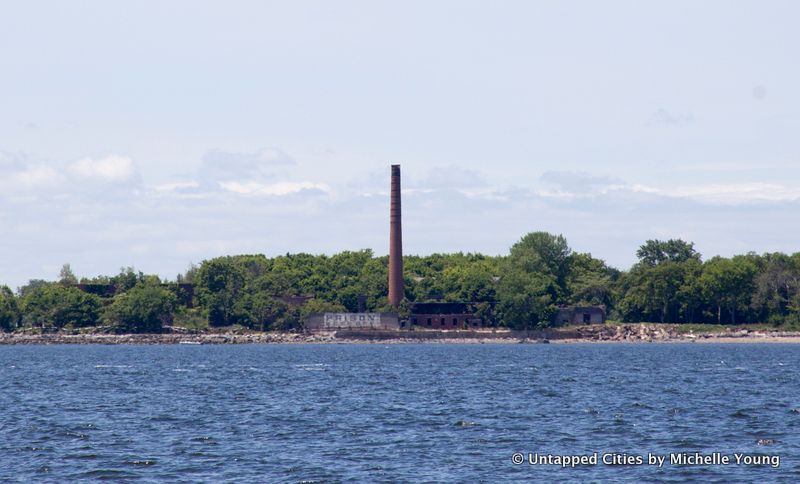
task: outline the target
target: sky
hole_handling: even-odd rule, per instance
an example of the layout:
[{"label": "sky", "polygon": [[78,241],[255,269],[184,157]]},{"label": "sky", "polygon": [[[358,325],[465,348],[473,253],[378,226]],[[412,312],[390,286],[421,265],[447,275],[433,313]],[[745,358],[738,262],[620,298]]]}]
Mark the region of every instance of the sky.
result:
[{"label": "sky", "polygon": [[64,262],[80,277],[115,274],[124,266],[170,278],[207,258],[236,254],[332,253],[370,248],[379,256],[388,253],[388,201],[390,164],[402,165],[404,253],[467,252],[502,255],[527,232],[543,230],[564,235],[574,250],[592,254],[623,270],[636,263],[635,250],[648,238],[691,240],[705,258],[749,252],[800,252],[800,64],[798,60],[800,3],[792,1],[345,1],[33,1],[0,3],[0,283],[16,288],[32,278],[56,279]]}]

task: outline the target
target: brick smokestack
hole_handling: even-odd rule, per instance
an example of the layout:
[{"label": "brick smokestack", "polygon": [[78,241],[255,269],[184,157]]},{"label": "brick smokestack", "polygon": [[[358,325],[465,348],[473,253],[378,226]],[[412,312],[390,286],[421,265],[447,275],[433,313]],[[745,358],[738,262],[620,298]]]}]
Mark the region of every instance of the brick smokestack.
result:
[{"label": "brick smokestack", "polygon": [[390,236],[389,259],[389,278],[388,282],[389,290],[388,300],[390,305],[397,307],[404,298],[404,290],[402,244],[401,207],[401,192],[400,165],[391,165],[391,172],[390,213]]}]

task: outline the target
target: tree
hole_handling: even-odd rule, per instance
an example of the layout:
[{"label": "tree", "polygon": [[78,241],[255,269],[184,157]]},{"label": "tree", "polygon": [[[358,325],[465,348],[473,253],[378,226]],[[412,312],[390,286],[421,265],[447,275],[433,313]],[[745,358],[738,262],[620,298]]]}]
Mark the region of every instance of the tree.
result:
[{"label": "tree", "polygon": [[251,292],[242,296],[236,303],[235,311],[241,324],[251,329],[265,331],[279,327],[292,327],[294,322],[299,322],[296,312],[285,302],[275,298],[271,294],[264,292]]},{"label": "tree", "polygon": [[656,240],[649,240],[637,250],[637,256],[642,264],[653,266],[666,262],[684,262],[692,259],[700,261],[701,256],[694,248],[694,244],[690,242],[686,242],[680,239],[672,239],[665,241]]},{"label": "tree", "polygon": [[765,254],[761,259],[761,267],[754,279],[754,290],[750,306],[762,317],[774,323],[784,322],[788,318],[797,319],[800,314],[800,258],[797,253],[791,257],[781,253]]},{"label": "tree", "polygon": [[731,324],[736,324],[736,317],[738,309],[747,310],[753,290],[753,281],[756,271],[755,265],[745,257],[738,256],[731,259],[716,257],[710,259],[704,264],[699,283],[703,296],[716,307],[716,321],[719,325],[722,321],[722,308],[729,312]]},{"label": "tree", "polygon": [[140,271],[136,272],[133,267],[121,267],[118,275],[110,278],[109,282],[115,286],[117,294],[131,289],[144,280],[144,274]]},{"label": "tree", "polygon": [[533,232],[526,235],[513,245],[510,251],[510,258],[515,266],[529,273],[537,272],[551,276],[555,278],[560,288],[565,288],[569,267],[569,257],[572,251],[569,247],[565,238],[561,235],[555,235],[545,232]]},{"label": "tree", "polygon": [[497,290],[498,304],[497,309],[502,322],[511,327],[518,329],[547,326],[558,309],[558,304],[563,301],[567,291],[566,282],[569,271],[569,259],[571,251],[565,238],[560,235],[556,236],[545,232],[534,232],[528,234],[511,247]]},{"label": "tree", "polygon": [[10,331],[14,329],[19,325],[20,317],[20,313],[16,298],[11,290],[6,286],[0,286],[0,331]]},{"label": "tree", "polygon": [[507,326],[514,329],[527,329],[537,327],[545,327],[549,325],[558,308],[554,301],[558,290],[556,281],[552,276],[534,272],[530,272],[508,269],[498,284],[498,306],[497,310],[501,321]]},{"label": "tree", "polygon": [[569,256],[569,272],[567,280],[567,286],[568,302],[573,305],[583,306],[588,305],[601,305],[609,308],[613,305],[614,293],[614,282],[619,276],[619,271],[608,267],[602,260],[594,258],[590,254],[574,253]]},{"label": "tree", "polygon": [[103,318],[106,323],[114,327],[115,331],[130,333],[162,333],[163,327],[172,323],[176,302],[176,298],[173,293],[157,284],[144,283],[136,286],[124,293],[116,295],[112,303],[107,309]]},{"label": "tree", "polygon": [[637,250],[638,263],[633,266],[630,271],[621,277],[619,287],[622,295],[618,308],[623,319],[627,321],[672,322],[685,322],[694,317],[696,298],[691,294],[700,270],[701,255],[693,249],[693,243],[677,239],[671,239],[667,241],[649,240]]},{"label": "tree", "polygon": [[66,286],[51,283],[37,287],[26,292],[21,304],[23,324],[48,330],[94,326],[98,322],[101,303],[99,297],[85,293],[76,287]]},{"label": "tree", "polygon": [[222,257],[204,261],[201,265],[196,275],[198,296],[200,303],[208,309],[208,320],[210,326],[227,326],[237,323],[237,315],[234,310],[237,300],[240,296],[245,283],[245,274],[242,268],[236,264],[236,260],[232,257]]},{"label": "tree", "polygon": [[78,280],[71,268],[70,263],[65,263],[62,267],[59,274],[60,279],[58,283],[65,285],[73,285],[78,283]]}]

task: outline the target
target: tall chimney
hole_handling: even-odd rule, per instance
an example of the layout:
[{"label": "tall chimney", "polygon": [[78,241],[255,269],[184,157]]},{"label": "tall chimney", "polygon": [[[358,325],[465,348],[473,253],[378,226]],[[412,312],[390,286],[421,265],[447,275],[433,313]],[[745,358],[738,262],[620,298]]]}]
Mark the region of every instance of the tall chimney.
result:
[{"label": "tall chimney", "polygon": [[389,288],[388,301],[391,306],[397,307],[404,297],[403,263],[402,254],[401,200],[400,165],[391,165],[391,172],[390,213],[390,235],[389,258],[389,278],[388,282]]}]

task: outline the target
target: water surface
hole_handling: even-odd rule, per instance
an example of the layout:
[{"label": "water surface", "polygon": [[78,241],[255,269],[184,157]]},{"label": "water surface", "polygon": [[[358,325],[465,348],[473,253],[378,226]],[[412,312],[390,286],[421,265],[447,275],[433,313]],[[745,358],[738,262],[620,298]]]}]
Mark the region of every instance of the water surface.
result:
[{"label": "water surface", "polygon": [[[117,482],[399,482],[625,481],[720,482],[763,480],[800,482],[800,387],[796,373],[800,365],[800,346],[775,344],[541,345],[422,345],[53,346],[0,346],[0,482],[58,482],[107,479]],[[781,456],[781,466],[593,466],[565,469],[555,466],[514,465],[510,459],[515,452],[547,454],[625,453],[639,455],[681,452],[766,454]]]}]

